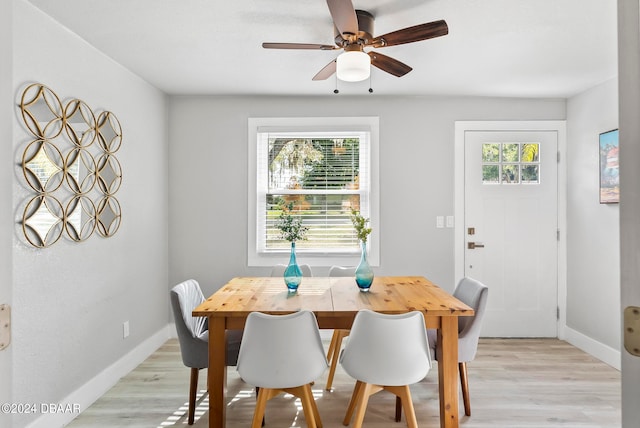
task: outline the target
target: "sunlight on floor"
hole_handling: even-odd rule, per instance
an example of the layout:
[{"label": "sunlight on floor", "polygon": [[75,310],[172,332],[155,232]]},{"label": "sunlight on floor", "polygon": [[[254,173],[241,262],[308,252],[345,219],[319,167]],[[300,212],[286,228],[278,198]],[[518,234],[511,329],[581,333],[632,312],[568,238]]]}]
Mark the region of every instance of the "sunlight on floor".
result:
[{"label": "sunlight on floor", "polygon": [[[175,411],[164,421],[155,428],[164,428],[179,425],[187,425],[188,402],[186,402]],[[208,395],[206,390],[201,390],[197,393],[196,400],[196,408],[194,414],[194,423],[198,421],[209,409],[209,402]],[[253,389],[242,389],[228,402],[227,407],[242,399],[246,399],[251,397],[255,394]],[[294,402],[296,409],[296,414],[292,421],[290,427],[297,427],[299,415],[303,412],[301,401],[298,397]],[[312,393],[315,400],[323,398],[324,389],[312,389]],[[295,398],[292,394],[283,394],[285,399]]]}]

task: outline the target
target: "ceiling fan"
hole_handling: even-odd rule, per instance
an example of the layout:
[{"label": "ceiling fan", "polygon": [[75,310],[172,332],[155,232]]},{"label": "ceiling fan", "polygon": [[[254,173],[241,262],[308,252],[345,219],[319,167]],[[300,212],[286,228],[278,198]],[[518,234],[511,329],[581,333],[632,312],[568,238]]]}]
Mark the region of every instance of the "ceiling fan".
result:
[{"label": "ceiling fan", "polygon": [[374,16],[367,11],[354,9],[353,5],[351,0],[327,0],[328,8],[334,23],[335,45],[299,43],[275,43],[267,42],[262,44],[262,48],[273,49],[341,50],[345,51],[324,67],[314,76],[312,80],[325,80],[337,72],[337,77],[342,80],[349,81],[360,81],[369,77],[370,64],[397,77],[401,77],[412,71],[411,67],[393,58],[374,51],[365,52],[364,48],[379,48],[415,42],[443,36],[448,34],[448,26],[444,20],[435,21],[409,27],[375,37],[373,35]]}]

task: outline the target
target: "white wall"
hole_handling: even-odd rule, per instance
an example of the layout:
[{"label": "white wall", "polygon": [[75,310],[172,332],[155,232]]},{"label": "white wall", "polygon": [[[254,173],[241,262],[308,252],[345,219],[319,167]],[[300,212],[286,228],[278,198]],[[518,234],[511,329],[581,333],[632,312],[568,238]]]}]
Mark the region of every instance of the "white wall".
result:
[{"label": "white wall", "polygon": [[[26,132],[16,108],[21,92],[28,83],[39,82],[51,87],[64,102],[71,98],[83,99],[93,110],[110,110],[117,116],[123,128],[123,146],[117,153],[123,172],[123,184],[116,195],[122,207],[122,224],[115,236],[107,239],[95,235],[81,244],[64,239],[47,249],[37,249],[28,245],[16,226],[13,236],[13,270],[14,334],[13,401],[20,403],[65,403],[68,395],[84,386],[111,365],[160,330],[165,330],[168,321],[167,218],[167,167],[166,98],[162,93],[128,71],[23,0],[14,0],[14,77],[12,82],[13,156],[11,168],[14,195],[11,223],[20,220],[25,201],[31,194],[24,182],[19,164],[25,145],[32,139]],[[14,426],[25,426],[39,415],[25,415],[15,417]],[[123,340],[123,322],[129,320],[131,336]],[[39,426],[56,426],[50,422]],[[7,244],[3,240],[2,255]]]},{"label": "white wall", "polygon": [[[376,270],[377,275],[424,275],[451,291],[454,286],[453,229],[435,228],[437,215],[453,215],[454,120],[565,119],[565,101],[512,99],[437,97],[380,97],[367,95],[360,97],[331,96],[310,98],[295,97],[171,97],[169,110],[170,230],[170,280],[176,283],[189,277],[196,278],[207,292],[212,292],[236,275],[268,274],[268,269],[247,267],[247,118],[252,117],[323,116],[347,115],[380,116],[380,192],[382,229],[372,232],[381,234],[381,265]],[[326,269],[315,267],[314,274],[327,274]]]},{"label": "white wall", "polygon": [[[620,320],[619,301],[620,297],[619,204],[599,204],[599,133],[618,128],[618,96],[617,79],[613,79],[567,100],[568,141],[567,150],[568,163],[567,182],[568,263],[567,270],[567,325],[570,339],[574,332],[615,350],[620,351]],[[589,345],[585,343],[580,346],[589,349]],[[619,368],[619,353],[618,360],[615,366]]]},{"label": "white wall", "polygon": [[[5,226],[0,228],[0,304],[12,304],[12,229],[7,226],[13,223],[12,195],[13,187],[12,170],[14,162],[11,156],[3,155],[0,159],[0,224]],[[12,140],[13,109],[12,48],[12,0],[0,0],[0,64],[0,141],[8,142]],[[0,352],[0,403],[12,403],[12,363],[13,345]],[[11,415],[0,412],[0,426],[9,427]]]}]

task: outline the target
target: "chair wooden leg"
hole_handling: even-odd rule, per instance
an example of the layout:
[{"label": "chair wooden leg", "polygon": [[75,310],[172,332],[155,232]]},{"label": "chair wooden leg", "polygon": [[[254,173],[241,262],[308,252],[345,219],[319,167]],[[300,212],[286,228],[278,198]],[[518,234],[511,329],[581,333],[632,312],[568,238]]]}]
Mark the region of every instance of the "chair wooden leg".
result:
[{"label": "chair wooden leg", "polygon": [[195,403],[197,394],[197,390],[199,370],[198,368],[191,368],[190,381],[189,397],[188,408],[188,425],[193,425],[194,421],[195,409]]},{"label": "chair wooden leg", "polygon": [[349,330],[334,330],[331,341],[327,357],[330,362],[330,368],[325,389],[330,392],[332,384],[340,355],[340,351],[343,339],[349,334]]},{"label": "chair wooden leg", "polygon": [[313,394],[311,390],[311,385],[307,385],[311,399],[311,403],[315,421],[318,428],[322,428],[322,424],[319,411],[315,399],[313,398]]},{"label": "chair wooden leg", "polygon": [[470,400],[469,393],[468,376],[466,362],[459,362],[459,370],[461,385],[463,400],[465,411],[465,416],[471,416]]},{"label": "chair wooden leg", "polygon": [[353,426],[355,428],[361,428],[363,423],[364,418],[369,397],[377,391],[374,392],[375,385],[363,383],[362,390],[359,395],[359,401],[358,399],[357,409]]},{"label": "chair wooden leg", "polygon": [[[259,393],[260,389],[261,388],[256,386],[255,389],[256,396],[256,400],[257,400]],[[265,425],[265,416],[263,415],[261,426],[262,427],[266,426]]]},{"label": "chair wooden leg", "polygon": [[345,417],[343,420],[343,425],[346,426],[350,424],[353,414],[358,402],[360,393],[362,392],[363,382],[357,381],[354,387],[353,393],[346,412]]},{"label": "chair wooden leg", "polygon": [[396,396],[395,411],[395,422],[399,422],[401,421],[402,413],[402,402],[399,396]]},{"label": "chair wooden leg", "polygon": [[266,406],[267,401],[275,397],[284,391],[279,389],[261,388],[257,388],[258,392],[256,402],[256,406],[252,423],[252,428],[259,428],[261,425],[264,426],[264,417]]},{"label": "chair wooden leg", "polygon": [[333,354],[335,347],[335,343],[337,339],[338,334],[338,330],[334,330],[327,353],[327,359],[329,362],[333,358]]},{"label": "chair wooden leg", "polygon": [[407,424],[408,428],[417,428],[417,420],[415,415],[415,411],[413,405],[409,385],[403,386],[385,386],[384,389],[395,394],[402,404],[406,417]]},{"label": "chair wooden leg", "polygon": [[266,403],[269,398],[272,391],[266,388],[257,388],[258,392],[256,400],[256,407],[254,411],[254,416],[252,422],[252,428],[259,428],[262,424],[266,406]]},{"label": "chair wooden leg", "polygon": [[316,415],[314,409],[314,400],[312,394],[311,389],[309,384],[295,389],[299,390],[299,392],[293,395],[300,397],[302,403],[303,411],[308,428],[322,428],[322,424],[316,420]]},{"label": "chair wooden leg", "polygon": [[322,428],[322,424],[320,419],[319,412],[315,403],[311,389],[311,384],[304,385],[292,388],[286,388],[279,390],[290,394],[301,399],[303,410],[308,428]]}]

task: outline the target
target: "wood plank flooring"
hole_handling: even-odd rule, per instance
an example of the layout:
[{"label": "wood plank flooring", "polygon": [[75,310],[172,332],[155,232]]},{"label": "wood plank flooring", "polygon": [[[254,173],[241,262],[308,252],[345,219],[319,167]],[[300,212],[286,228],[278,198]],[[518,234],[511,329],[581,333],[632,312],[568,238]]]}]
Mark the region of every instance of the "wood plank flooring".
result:
[{"label": "wood plank flooring", "polygon": [[[552,427],[575,428],[613,428],[621,426],[620,372],[563,341],[552,339],[481,339],[477,357],[469,366],[472,417],[466,417],[460,400],[461,428],[533,428]],[[169,341],[67,426],[73,428],[96,427],[136,427],[153,428],[186,426],[189,370],[182,365],[178,342],[174,339]],[[324,391],[327,372],[312,388],[325,428],[340,428],[354,383],[338,366],[333,391]],[[235,369],[231,366],[228,370],[228,387],[227,428],[250,427],[255,401],[254,389],[240,380]],[[426,379],[411,388],[419,426],[423,428],[439,428],[437,382],[437,367],[435,362]],[[300,403],[294,398],[283,395],[268,402],[266,416],[266,427],[306,427]],[[364,425],[368,428],[404,427],[406,422],[395,423],[393,418],[395,401],[392,395],[382,392],[370,398]],[[207,400],[205,396],[200,399],[194,427],[207,427]],[[201,391],[205,389],[206,373],[203,369],[200,378]]]}]

